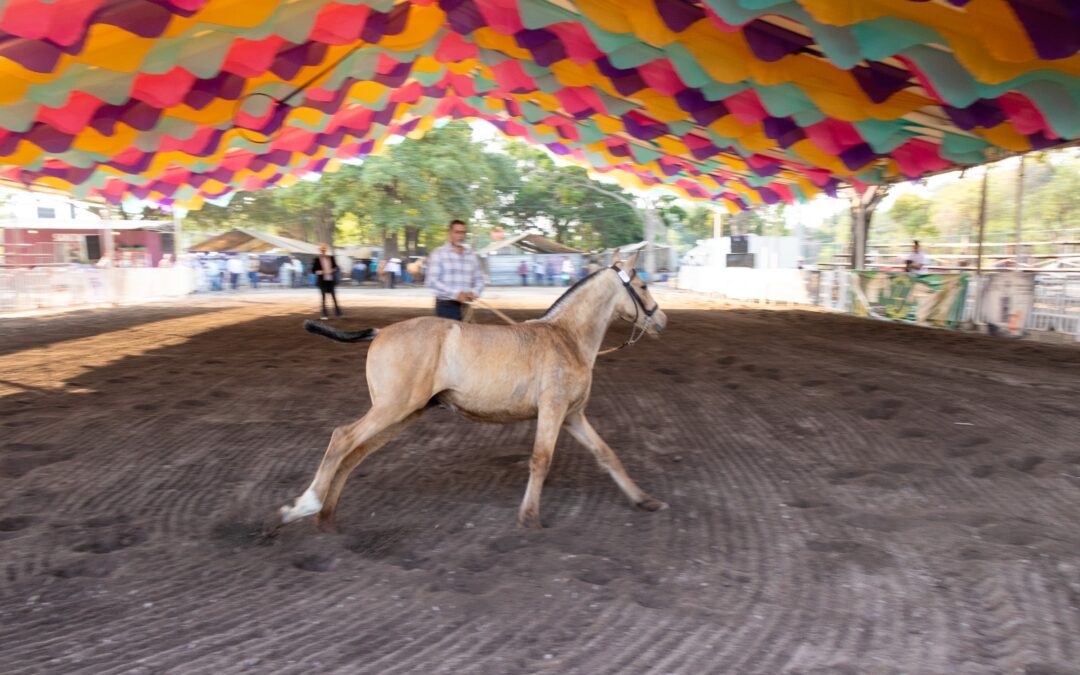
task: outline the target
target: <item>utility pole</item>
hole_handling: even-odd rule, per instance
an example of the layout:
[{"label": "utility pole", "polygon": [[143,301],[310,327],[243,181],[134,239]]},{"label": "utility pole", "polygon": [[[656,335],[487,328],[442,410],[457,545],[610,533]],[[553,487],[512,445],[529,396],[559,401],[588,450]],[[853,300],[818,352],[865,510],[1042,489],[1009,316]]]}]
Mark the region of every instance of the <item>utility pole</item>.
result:
[{"label": "utility pole", "polygon": [[1023,256],[1021,247],[1022,241],[1023,211],[1023,205],[1026,155],[1020,155],[1016,189],[1015,228],[1015,263],[1014,268],[1019,269],[1022,265]]}]

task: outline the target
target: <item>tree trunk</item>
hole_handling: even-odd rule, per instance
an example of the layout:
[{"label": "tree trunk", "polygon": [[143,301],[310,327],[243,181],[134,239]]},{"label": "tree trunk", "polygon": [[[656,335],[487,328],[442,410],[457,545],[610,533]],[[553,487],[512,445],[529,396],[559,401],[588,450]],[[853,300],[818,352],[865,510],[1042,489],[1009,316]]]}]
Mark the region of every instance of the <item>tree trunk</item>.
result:
[{"label": "tree trunk", "polygon": [[399,257],[398,232],[396,231],[388,233],[384,231],[384,259],[388,259],[392,257]]},{"label": "tree trunk", "polygon": [[405,243],[406,255],[415,255],[419,244],[419,228],[406,226],[405,228]]},{"label": "tree trunk", "polygon": [[889,192],[890,185],[874,185],[869,187],[861,194],[853,190],[851,201],[852,230],[851,243],[852,253],[850,263],[851,269],[862,269],[865,265],[865,259],[869,232],[873,215],[877,207]]},{"label": "tree trunk", "polygon": [[336,226],[332,215],[328,209],[323,208],[318,211],[316,215],[316,229],[315,231],[317,243],[324,243],[332,247],[334,243],[334,233]]}]

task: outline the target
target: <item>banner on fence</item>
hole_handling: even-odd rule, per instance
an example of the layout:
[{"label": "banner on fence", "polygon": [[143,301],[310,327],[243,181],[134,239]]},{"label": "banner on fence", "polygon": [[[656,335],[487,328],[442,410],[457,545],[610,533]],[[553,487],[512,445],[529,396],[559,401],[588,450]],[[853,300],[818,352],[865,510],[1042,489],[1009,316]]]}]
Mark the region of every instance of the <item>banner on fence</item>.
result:
[{"label": "banner on fence", "polygon": [[1033,309],[1036,283],[1034,275],[1021,272],[1001,272],[985,277],[981,285],[979,308],[975,321],[993,335],[1022,336],[1029,317]]},{"label": "banner on fence", "polygon": [[857,271],[852,274],[851,296],[852,304],[851,311],[858,316],[908,322],[922,325],[942,327],[954,327],[960,322],[967,290],[969,277],[965,274],[923,274],[895,273],[876,271]]}]

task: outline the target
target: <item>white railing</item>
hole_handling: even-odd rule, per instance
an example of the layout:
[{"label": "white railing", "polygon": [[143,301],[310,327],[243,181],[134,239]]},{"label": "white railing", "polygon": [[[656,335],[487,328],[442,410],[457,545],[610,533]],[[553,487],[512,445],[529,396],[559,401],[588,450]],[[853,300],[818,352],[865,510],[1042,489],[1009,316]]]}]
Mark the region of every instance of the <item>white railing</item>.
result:
[{"label": "white railing", "polygon": [[[744,302],[808,304],[840,312],[851,312],[851,271],[842,269],[814,271],[798,270],[771,270],[701,266],[684,266],[679,270],[677,288],[715,294],[725,299]],[[1080,274],[1044,273],[1035,276],[1034,301],[1026,322],[1026,329],[1031,332],[1054,332],[1071,336],[1080,342]],[[975,319],[979,293],[991,274],[980,277],[971,274],[959,326],[972,326]]]},{"label": "white railing", "polygon": [[124,268],[104,269],[74,266],[51,266],[31,269],[0,269],[0,313],[4,313],[110,304],[129,304],[164,298],[183,296],[196,290],[196,272],[188,267],[166,268]]},{"label": "white railing", "polygon": [[1070,274],[1050,275],[1037,275],[1035,288],[1034,305],[1027,324],[1028,329],[1040,331],[1052,331],[1072,335],[1080,341],[1080,275]]}]

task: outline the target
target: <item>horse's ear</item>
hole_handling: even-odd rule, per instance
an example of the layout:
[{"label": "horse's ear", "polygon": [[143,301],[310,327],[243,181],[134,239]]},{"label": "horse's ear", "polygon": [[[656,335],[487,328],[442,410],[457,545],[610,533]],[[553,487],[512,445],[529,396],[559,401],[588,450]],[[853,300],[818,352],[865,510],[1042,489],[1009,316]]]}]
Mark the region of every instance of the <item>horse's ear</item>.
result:
[{"label": "horse's ear", "polygon": [[620,254],[619,249],[615,248],[613,252],[610,265],[612,266],[616,265],[620,260]]},{"label": "horse's ear", "polygon": [[636,264],[640,255],[641,250],[637,250],[630,256],[626,263],[626,267],[629,271],[635,269]]}]

